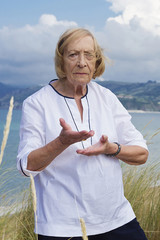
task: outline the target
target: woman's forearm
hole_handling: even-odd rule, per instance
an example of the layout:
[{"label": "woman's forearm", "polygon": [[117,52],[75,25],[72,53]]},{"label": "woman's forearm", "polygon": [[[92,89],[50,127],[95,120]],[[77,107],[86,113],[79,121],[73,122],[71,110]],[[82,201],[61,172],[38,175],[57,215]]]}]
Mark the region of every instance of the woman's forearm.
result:
[{"label": "woman's forearm", "polygon": [[148,156],[148,152],[145,148],[138,146],[131,146],[121,145],[121,150],[119,154],[117,155],[117,159],[118,158],[124,162],[131,165],[137,165],[144,164],[147,160]]},{"label": "woman's forearm", "polygon": [[66,149],[69,145],[62,144],[58,136],[57,138],[46,145],[45,146],[35,150],[31,152],[28,156],[27,169],[31,171],[40,171],[46,168],[56,157]]}]

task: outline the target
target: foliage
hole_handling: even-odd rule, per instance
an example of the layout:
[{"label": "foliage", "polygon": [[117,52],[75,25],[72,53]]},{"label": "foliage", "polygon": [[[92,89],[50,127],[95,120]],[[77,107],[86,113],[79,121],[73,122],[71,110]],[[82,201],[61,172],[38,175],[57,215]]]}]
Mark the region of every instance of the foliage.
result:
[{"label": "foliage", "polygon": [[141,226],[144,230],[149,240],[156,240],[160,239],[160,184],[159,186],[160,180],[160,165],[159,163],[153,166],[149,164],[145,167],[141,167],[125,166],[123,168],[124,183],[125,195],[131,204],[138,220]]},{"label": "foliage", "polygon": [[[124,182],[125,196],[130,202],[138,219],[148,238],[148,240],[156,240],[160,239],[160,187],[158,184],[160,180],[160,165],[159,163],[153,166],[149,165],[139,167],[129,166],[125,164],[122,164],[123,174],[124,178]],[[34,214],[32,200],[32,196],[30,188],[25,191],[22,194],[23,197],[17,196],[13,196],[14,200],[10,207],[8,212],[4,215],[0,217],[0,239],[5,240],[36,240],[37,238],[33,231],[34,227]]]},{"label": "foliage", "polygon": [[[0,235],[0,239],[5,240],[35,240],[38,238],[37,237],[34,233],[34,215],[32,203],[32,197],[30,192],[28,188],[27,190],[22,193],[23,199],[19,194],[14,196],[13,195],[14,201],[10,207],[4,207],[6,208],[6,209],[4,213],[5,214],[0,217],[0,230],[1,228]],[[19,199],[20,197],[21,201],[20,203]],[[6,202],[5,205],[6,206]]]}]

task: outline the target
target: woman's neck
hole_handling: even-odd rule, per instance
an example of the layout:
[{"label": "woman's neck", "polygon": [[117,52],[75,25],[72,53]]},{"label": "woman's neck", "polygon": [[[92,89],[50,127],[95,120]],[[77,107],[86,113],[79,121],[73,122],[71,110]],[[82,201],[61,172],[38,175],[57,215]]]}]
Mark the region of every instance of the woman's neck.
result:
[{"label": "woman's neck", "polygon": [[70,97],[77,99],[79,99],[85,95],[87,90],[86,85],[87,84],[83,85],[81,84],[77,84],[75,83],[74,85],[69,82],[68,80],[64,79],[59,79],[61,80],[54,81],[52,84],[55,89],[61,94],[65,96]]}]

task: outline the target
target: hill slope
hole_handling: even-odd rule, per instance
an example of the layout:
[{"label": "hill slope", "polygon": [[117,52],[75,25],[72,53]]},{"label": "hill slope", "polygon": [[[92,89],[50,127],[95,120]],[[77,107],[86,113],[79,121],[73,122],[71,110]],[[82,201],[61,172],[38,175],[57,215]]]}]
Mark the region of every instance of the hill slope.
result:
[{"label": "hill slope", "polygon": [[149,81],[145,83],[135,83],[119,82],[105,81],[103,82],[99,82],[101,85],[108,88],[115,93],[124,106],[128,109],[133,110],[156,111],[160,111],[160,83],[158,83],[154,81]]},{"label": "hill slope", "polygon": [[[158,83],[154,81],[149,81],[145,83],[136,83],[120,82],[108,81],[104,81],[102,82],[97,82],[101,85],[109,89],[116,94],[119,99],[126,108],[130,110],[134,110],[155,111],[160,111],[160,83]],[[24,99],[42,87],[40,86],[36,86],[28,88],[15,88],[15,87],[0,83],[0,108],[8,108],[11,96],[14,96],[15,102],[14,106],[16,107],[14,108],[21,108],[22,103]]]}]

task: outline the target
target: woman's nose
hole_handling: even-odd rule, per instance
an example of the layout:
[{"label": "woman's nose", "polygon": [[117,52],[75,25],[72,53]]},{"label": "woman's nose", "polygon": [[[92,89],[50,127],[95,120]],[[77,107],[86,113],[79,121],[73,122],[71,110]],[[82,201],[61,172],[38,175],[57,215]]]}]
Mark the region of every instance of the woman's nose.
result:
[{"label": "woman's nose", "polygon": [[78,65],[79,67],[83,67],[86,66],[86,59],[84,54],[80,54],[78,57]]}]

